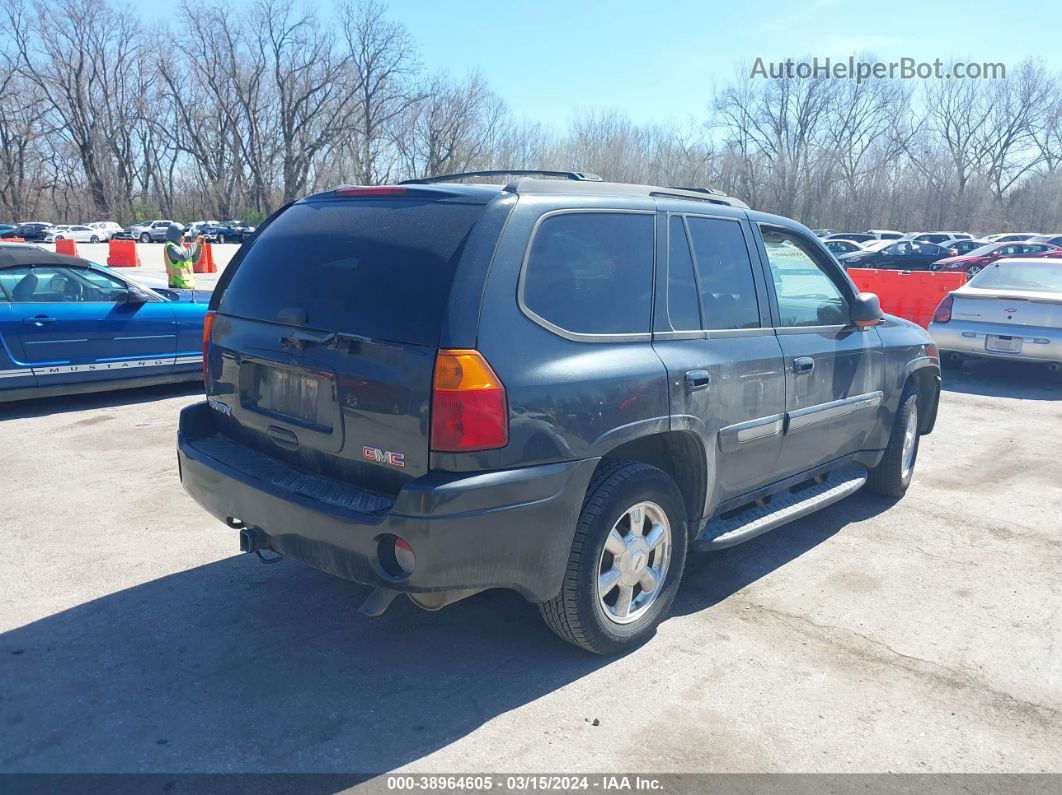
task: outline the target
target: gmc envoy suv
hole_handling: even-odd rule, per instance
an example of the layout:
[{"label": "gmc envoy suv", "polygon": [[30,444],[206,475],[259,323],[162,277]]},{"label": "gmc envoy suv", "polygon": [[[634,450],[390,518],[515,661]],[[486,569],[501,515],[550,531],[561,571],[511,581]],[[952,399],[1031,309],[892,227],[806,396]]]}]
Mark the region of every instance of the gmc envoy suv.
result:
[{"label": "gmc envoy suv", "polygon": [[[511,588],[538,605],[547,625],[561,637],[594,653],[617,653],[649,638],[672,605],[688,552],[731,546],[829,505],[862,488],[899,498],[909,486],[921,436],[934,426],[940,388],[938,352],[922,327],[881,313],[876,295],[860,292],[810,229],[785,218],[756,212],[715,190],[610,183],[579,172],[517,171],[452,175],[387,186],[341,188],[307,197],[279,209],[225,270],[212,300],[204,335],[205,401],[182,410],[178,442],[183,487],[211,514],[239,531],[241,548],[268,560],[288,557],[373,588],[360,610],[378,616],[400,592],[431,611],[487,588]],[[505,185],[460,182],[504,174],[517,178]]]}]

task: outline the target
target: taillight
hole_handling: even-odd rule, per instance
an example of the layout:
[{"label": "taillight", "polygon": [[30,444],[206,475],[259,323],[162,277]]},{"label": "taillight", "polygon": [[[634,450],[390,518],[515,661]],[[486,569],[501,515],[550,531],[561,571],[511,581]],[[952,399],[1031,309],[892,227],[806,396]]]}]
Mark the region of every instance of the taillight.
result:
[{"label": "taillight", "polygon": [[952,314],[953,297],[950,293],[942,299],[935,310],[933,316],[933,322],[942,323],[946,323],[951,320]]},{"label": "taillight", "polygon": [[203,360],[202,365],[204,382],[206,382],[208,369],[208,347],[211,335],[213,323],[216,315],[216,311],[208,311],[205,315],[204,319],[202,343],[203,343]]},{"label": "taillight", "polygon": [[474,350],[443,350],[438,351],[435,364],[431,416],[431,449],[442,452],[464,452],[500,448],[508,443],[508,415],[505,389],[500,380],[481,354]]}]

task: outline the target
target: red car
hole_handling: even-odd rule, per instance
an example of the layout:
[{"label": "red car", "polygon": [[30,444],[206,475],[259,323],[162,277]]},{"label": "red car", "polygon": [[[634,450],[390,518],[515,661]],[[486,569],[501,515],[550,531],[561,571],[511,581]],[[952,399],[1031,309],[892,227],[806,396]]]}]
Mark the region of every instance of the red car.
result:
[{"label": "red car", "polygon": [[983,268],[1001,258],[1017,256],[1062,256],[1062,247],[1047,243],[1009,242],[1005,243],[991,243],[971,251],[964,255],[941,259],[933,263],[930,269],[934,271],[964,272],[971,277]]}]

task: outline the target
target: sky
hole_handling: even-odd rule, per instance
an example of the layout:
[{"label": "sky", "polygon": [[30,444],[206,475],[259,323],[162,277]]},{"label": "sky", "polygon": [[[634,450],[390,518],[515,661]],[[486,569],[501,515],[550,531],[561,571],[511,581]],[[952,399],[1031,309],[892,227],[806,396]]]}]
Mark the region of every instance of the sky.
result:
[{"label": "sky", "polygon": [[[390,15],[404,24],[416,41],[423,68],[459,77],[477,69],[520,118],[558,126],[590,109],[615,109],[627,113],[635,122],[681,122],[692,116],[703,120],[713,87],[731,82],[741,61],[780,61],[789,56],[811,55],[836,59],[870,52],[883,62],[908,57],[926,61],[955,59],[971,62],[1003,62],[1010,70],[1026,57],[1040,57],[1049,68],[1062,72],[1062,50],[1055,35],[1037,36],[1032,30],[1056,31],[1062,28],[1062,3],[968,0],[953,3],[904,0],[867,4],[842,0],[758,0],[754,2],[699,0],[614,0],[507,2],[480,0],[390,0]],[[154,0],[131,0],[145,20],[174,13]],[[331,0],[308,0],[328,17]]]}]

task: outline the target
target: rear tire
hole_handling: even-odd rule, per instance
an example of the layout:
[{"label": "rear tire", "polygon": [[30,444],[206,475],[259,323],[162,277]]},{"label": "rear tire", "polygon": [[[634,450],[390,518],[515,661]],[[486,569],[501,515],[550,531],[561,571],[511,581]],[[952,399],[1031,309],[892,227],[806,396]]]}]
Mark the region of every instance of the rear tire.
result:
[{"label": "rear tire", "polygon": [[99,237],[96,235],[92,235],[90,238],[90,243],[99,243],[100,241]]},{"label": "rear tire", "polygon": [[546,625],[562,639],[596,654],[614,654],[634,648],[649,639],[670,608],[679,585],[686,558],[687,538],[685,505],[677,485],[665,472],[646,464],[620,461],[603,465],[592,479],[579,519],[561,591],[556,597],[538,606]]},{"label": "rear tire", "polygon": [[873,492],[882,496],[893,497],[902,497],[911,483],[919,446],[918,392],[914,386],[908,385],[902,394],[886,450],[881,462],[869,472],[867,487]]}]

